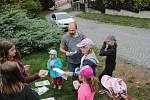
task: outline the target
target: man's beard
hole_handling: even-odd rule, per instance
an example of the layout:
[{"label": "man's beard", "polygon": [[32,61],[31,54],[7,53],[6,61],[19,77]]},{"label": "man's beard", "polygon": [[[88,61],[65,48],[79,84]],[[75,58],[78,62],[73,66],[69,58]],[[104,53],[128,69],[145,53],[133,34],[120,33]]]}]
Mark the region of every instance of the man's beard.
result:
[{"label": "man's beard", "polygon": [[68,33],[72,36],[76,34],[74,33]]}]

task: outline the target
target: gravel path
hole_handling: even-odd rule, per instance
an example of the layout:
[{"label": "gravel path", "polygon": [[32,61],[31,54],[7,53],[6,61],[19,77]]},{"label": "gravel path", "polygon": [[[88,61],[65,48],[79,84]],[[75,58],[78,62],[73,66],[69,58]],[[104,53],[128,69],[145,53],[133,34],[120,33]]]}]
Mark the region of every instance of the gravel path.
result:
[{"label": "gravel path", "polygon": [[122,26],[116,25],[107,24],[103,24],[92,21],[87,20],[79,18],[75,18],[76,21],[78,25],[79,29],[79,31],[83,32],[84,34],[90,38],[95,42],[96,46],[100,48],[100,47],[107,36],[108,34],[112,34],[116,36],[118,43],[118,56],[123,58],[127,60],[133,62],[131,63],[137,64],[145,68],[146,68],[150,69],[150,30],[137,28],[131,27]]}]

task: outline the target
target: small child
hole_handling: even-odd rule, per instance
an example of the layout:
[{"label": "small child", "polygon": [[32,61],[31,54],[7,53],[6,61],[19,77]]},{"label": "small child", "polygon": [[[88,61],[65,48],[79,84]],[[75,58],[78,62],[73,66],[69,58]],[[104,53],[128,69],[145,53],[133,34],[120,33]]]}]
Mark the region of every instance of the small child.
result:
[{"label": "small child", "polygon": [[82,82],[78,90],[78,100],[94,100],[94,96],[96,92],[97,90],[98,92],[98,82],[94,76],[93,69],[87,65],[88,66],[85,66],[81,69],[79,77],[79,80]]},{"label": "small child", "polygon": [[77,43],[77,48],[78,46],[83,54],[84,54],[82,58],[81,57],[81,61],[80,68],[81,68],[86,65],[90,65],[88,66],[92,67],[94,74],[95,76],[96,74],[96,70],[95,69],[99,63],[99,62],[93,50],[94,44],[92,40],[88,38],[83,39],[78,45]]},{"label": "small child", "polygon": [[62,88],[62,79],[58,73],[53,70],[53,68],[62,68],[62,63],[60,59],[60,58],[57,57],[57,51],[55,50],[50,50],[50,52],[48,52],[50,55],[50,57],[47,63],[47,67],[49,72],[50,72],[50,76],[52,77],[52,82],[54,86],[53,85],[53,89],[54,87],[55,89],[58,84],[58,89],[61,90]]},{"label": "small child", "polygon": [[128,94],[127,91],[127,87],[125,83],[122,79],[117,78],[113,78],[113,77],[107,75],[103,75],[101,79],[101,84],[107,89],[107,93],[111,98],[113,100],[131,100],[131,98]]},{"label": "small child", "polygon": [[107,75],[112,76],[113,71],[115,68],[116,64],[116,60],[117,48],[117,44],[115,36],[111,35],[108,35],[105,41],[104,42],[99,54],[101,56],[106,56],[105,67],[104,71],[100,74],[99,79],[100,77],[99,81],[103,75]]}]

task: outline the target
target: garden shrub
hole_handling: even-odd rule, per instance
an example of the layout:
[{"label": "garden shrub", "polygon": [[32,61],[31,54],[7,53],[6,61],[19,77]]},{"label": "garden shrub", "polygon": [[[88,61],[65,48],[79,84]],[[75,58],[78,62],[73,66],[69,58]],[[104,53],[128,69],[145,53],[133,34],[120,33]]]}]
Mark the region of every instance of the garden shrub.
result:
[{"label": "garden shrub", "polygon": [[41,3],[43,11],[44,10],[49,10],[49,8],[53,8],[51,7],[55,6],[55,0],[39,0]]},{"label": "garden shrub", "polygon": [[28,12],[28,14],[33,15],[33,16],[40,12],[41,12],[42,8],[42,6],[39,0],[34,1],[36,0],[22,0],[20,4],[21,9],[26,9]]},{"label": "garden shrub", "polygon": [[5,39],[10,40],[16,43],[17,47],[21,52],[22,53],[31,53],[31,52],[43,49],[46,49],[54,45],[58,45],[60,41],[60,39],[63,33],[63,31],[56,26],[53,22],[48,22],[44,20],[40,19],[30,19],[26,16],[26,12],[21,10],[16,10],[14,11],[6,12],[1,16],[0,17],[0,37],[1,39]]},{"label": "garden shrub", "polygon": [[104,4],[106,8],[111,9],[119,10],[122,9],[131,11],[138,12],[144,10],[150,10],[150,0],[104,0]]},{"label": "garden shrub", "polygon": [[150,0],[133,0],[134,4],[134,10],[140,11],[145,10],[149,10],[150,12]]}]

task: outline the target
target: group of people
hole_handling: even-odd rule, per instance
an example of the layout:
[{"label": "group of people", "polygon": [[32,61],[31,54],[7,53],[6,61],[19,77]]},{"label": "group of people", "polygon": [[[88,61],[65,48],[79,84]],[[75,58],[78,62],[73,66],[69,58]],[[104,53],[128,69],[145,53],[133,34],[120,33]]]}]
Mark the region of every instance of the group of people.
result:
[{"label": "group of people", "polygon": [[114,68],[115,70],[116,63],[117,45],[117,41],[115,37],[116,36],[110,35],[112,34],[108,35],[101,48],[100,51],[99,55],[102,56],[106,56],[105,67],[101,74],[99,74],[98,81],[97,80],[95,77],[96,75],[96,67],[98,66],[99,62],[93,50],[94,46],[94,45],[93,41],[77,31],[77,24],[75,23],[70,23],[68,27],[68,34],[65,34],[62,39],[60,45],[60,51],[67,55],[67,61],[69,72],[64,73],[68,76],[72,76],[74,81],[75,80],[78,79],[81,84],[80,84],[77,91],[78,100],[93,100],[94,96],[94,95],[99,89],[99,83],[101,83],[102,87],[103,88],[99,91],[102,95],[104,93],[108,93],[110,97],[114,100],[118,100],[116,99],[123,100],[128,100],[132,99],[128,96],[127,90],[127,87],[123,80],[118,78],[113,78],[112,75]]},{"label": "group of people", "polygon": [[28,76],[29,65],[24,65],[22,62],[20,53],[17,50],[14,43],[11,42],[6,40],[1,40],[0,43],[0,100],[35,100],[40,100],[40,98],[38,94],[34,91],[32,90],[30,85],[29,84],[34,81],[40,78],[45,77],[47,76],[48,72],[45,70],[41,70],[37,73],[31,76]]},{"label": "group of people", "polygon": [[[127,91],[127,87],[125,83],[122,79],[112,77],[113,70],[115,69],[116,64],[116,60],[117,44],[115,36],[111,35],[107,36],[106,40],[104,42],[99,54],[101,56],[106,56],[105,67],[101,74],[100,74],[98,78],[100,80],[97,80],[96,75],[96,69],[99,64],[99,62],[93,50],[94,46],[94,45],[93,41],[77,31],[77,24],[75,23],[70,23],[68,26],[68,33],[63,36],[60,45],[60,51],[66,55],[67,59],[67,63],[68,69],[70,71],[66,71],[64,75],[73,77],[72,78],[74,84],[74,81],[78,81],[79,83],[75,91],[76,91],[78,100],[94,100],[94,96],[96,92],[100,92],[101,94],[106,93],[110,96],[111,99],[116,100],[131,100],[131,99],[128,95]],[[56,50],[52,49],[48,52],[49,54],[49,58],[47,63],[47,67],[48,71],[44,70],[41,70],[37,73],[31,76],[28,76],[28,70],[29,70],[28,66],[23,64],[21,60],[21,56],[19,52],[19,51],[16,50],[15,44],[9,41],[3,40],[1,41],[0,42],[0,100],[40,100],[38,94],[31,89],[30,85],[27,85],[30,83],[40,78],[45,77],[47,76],[49,71],[52,80],[53,86],[54,88],[58,87],[59,90],[62,89],[62,78],[59,73],[58,73],[52,69],[55,68],[59,68],[61,69],[63,65],[62,64],[61,60],[58,56]],[[99,91],[99,86],[100,82],[103,88]]]}]

